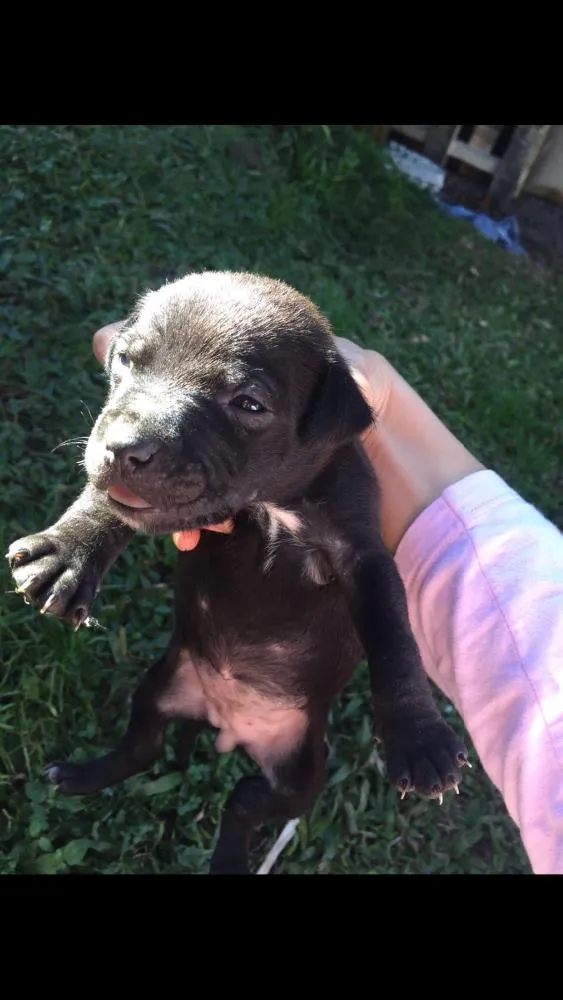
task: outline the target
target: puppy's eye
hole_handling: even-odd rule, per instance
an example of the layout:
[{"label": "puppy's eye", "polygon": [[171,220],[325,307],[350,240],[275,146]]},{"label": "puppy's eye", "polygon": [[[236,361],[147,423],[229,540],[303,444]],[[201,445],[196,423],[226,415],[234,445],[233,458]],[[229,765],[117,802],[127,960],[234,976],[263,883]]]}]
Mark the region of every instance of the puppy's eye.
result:
[{"label": "puppy's eye", "polygon": [[232,405],[244,411],[258,414],[265,412],[265,407],[259,402],[253,398],[247,395],[241,395],[234,398],[231,402]]},{"label": "puppy's eye", "polygon": [[123,352],[119,352],[117,357],[119,364],[125,367],[129,368],[131,363],[128,355]]}]

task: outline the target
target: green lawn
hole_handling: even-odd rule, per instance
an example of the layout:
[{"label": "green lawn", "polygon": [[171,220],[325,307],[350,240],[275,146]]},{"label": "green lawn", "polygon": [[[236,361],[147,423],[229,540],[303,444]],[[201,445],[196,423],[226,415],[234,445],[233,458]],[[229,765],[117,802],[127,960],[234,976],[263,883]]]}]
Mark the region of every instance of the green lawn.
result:
[{"label": "green lawn", "polygon": [[[1,126],[0,155],[4,170],[0,256],[1,525],[3,552],[15,537],[48,526],[80,490],[77,448],[52,449],[64,439],[87,434],[105,387],[90,351],[90,336],[98,325],[123,315],[141,289],[193,268],[255,269],[287,280],[317,301],[339,332],[382,350],[467,444],[556,522],[562,524],[561,419],[563,288],[561,280],[490,245],[466,223],[450,220],[385,164],[369,137],[341,129],[328,135],[319,126],[280,135],[269,126]],[[210,740],[201,740],[185,778],[167,766],[89,799],[65,799],[45,784],[40,769],[54,755],[89,755],[113,746],[127,719],[127,700],[139,674],[167,642],[173,544],[139,537],[111,571],[95,609],[101,628],[74,633],[56,621],[43,618],[14,594],[6,566],[2,566],[0,717],[0,870],[6,873],[204,873],[224,796],[248,765],[242,755],[216,756]],[[530,871],[514,827],[480,766],[466,774],[459,799],[448,795],[443,807],[414,798],[400,804],[372,753],[367,676],[362,668],[332,713],[330,775],[325,793],[278,866],[288,873],[525,873]],[[250,137],[254,143],[250,167],[229,144]],[[272,840],[272,832],[257,844],[257,860]]]}]

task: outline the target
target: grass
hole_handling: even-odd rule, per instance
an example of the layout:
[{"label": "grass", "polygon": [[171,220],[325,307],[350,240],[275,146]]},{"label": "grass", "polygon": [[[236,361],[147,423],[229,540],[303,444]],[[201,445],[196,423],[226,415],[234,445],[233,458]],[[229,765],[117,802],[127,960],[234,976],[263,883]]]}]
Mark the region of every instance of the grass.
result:
[{"label": "grass", "polygon": [[[560,387],[563,383],[563,287],[560,280],[486,242],[466,224],[442,216],[427,197],[386,167],[371,140],[342,126],[330,131],[311,126],[278,133],[271,126],[2,126],[0,148],[5,178],[1,200],[5,228],[0,241],[1,544],[50,524],[81,488],[74,449],[53,450],[61,440],[87,433],[105,386],[90,351],[90,336],[98,325],[123,315],[141,289],[191,269],[227,267],[257,270],[284,278],[312,297],[327,312],[337,331],[383,351],[468,445],[557,523],[562,524]],[[53,754],[85,756],[112,747],[127,718],[127,699],[139,675],[166,643],[169,625],[169,581],[175,555],[170,541],[138,538],[110,573],[95,610],[102,627],[76,634],[54,620],[44,619],[15,596],[5,565],[1,569],[0,635],[3,666],[0,684],[0,870],[5,873],[195,873],[205,871],[224,796],[248,766],[242,755],[216,756],[208,739],[200,741],[188,774],[182,778],[166,765],[90,799],[64,799],[42,781],[41,767]],[[361,668],[331,715],[329,781],[323,796],[277,867],[290,873],[527,873],[529,869],[517,832],[481,767],[466,776],[459,799],[448,795],[443,807],[414,798],[400,804],[373,754],[366,672]],[[258,843],[257,860],[274,838],[272,831]]]}]

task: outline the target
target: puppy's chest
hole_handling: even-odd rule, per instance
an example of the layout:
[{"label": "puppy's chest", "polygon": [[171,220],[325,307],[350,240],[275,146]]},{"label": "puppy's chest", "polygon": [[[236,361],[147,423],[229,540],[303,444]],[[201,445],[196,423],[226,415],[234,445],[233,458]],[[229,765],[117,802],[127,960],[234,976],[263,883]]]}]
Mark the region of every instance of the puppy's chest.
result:
[{"label": "puppy's chest", "polygon": [[319,526],[310,522],[306,515],[300,511],[283,508],[271,503],[262,503],[256,506],[254,514],[263,542],[262,569],[263,576],[269,574],[278,560],[287,562],[287,572],[295,574],[299,579],[299,585],[307,589],[326,586],[334,581],[334,572],[329,559],[324,550],[319,544]]},{"label": "puppy's chest", "polygon": [[315,563],[323,584],[313,581],[305,559],[317,552],[279,533],[275,536],[276,551],[272,554],[269,537],[252,522],[243,522],[230,537],[207,533],[196,550],[181,558],[177,594],[177,617],[178,667],[166,710],[204,719],[219,730],[217,749],[227,751],[240,744],[259,762],[280,757],[299,741],[306,728],[308,705],[330,701],[359,657],[353,628],[339,584],[330,580],[330,565],[321,558]]},{"label": "puppy's chest", "polygon": [[297,513],[275,509],[265,511],[262,523],[249,519],[238,522],[232,535],[228,536],[206,533],[196,551],[187,555],[182,562],[177,597],[182,606],[183,617],[188,614],[192,628],[197,623],[199,633],[215,632],[219,636],[235,635],[260,643],[267,637],[288,639],[296,632],[303,633],[303,616],[339,600],[339,588],[329,559],[321,547],[316,544],[309,526]]},{"label": "puppy's chest", "polygon": [[177,633],[180,641],[200,663],[210,663],[217,674],[236,679],[270,695],[301,695],[307,686],[314,687],[319,673],[324,674],[333,662],[337,664],[353,630],[341,588],[333,578],[330,562],[305,538],[298,544],[287,532],[276,534],[273,540],[252,522],[243,522],[230,537],[207,534],[196,550],[180,559],[180,572],[176,594]]}]

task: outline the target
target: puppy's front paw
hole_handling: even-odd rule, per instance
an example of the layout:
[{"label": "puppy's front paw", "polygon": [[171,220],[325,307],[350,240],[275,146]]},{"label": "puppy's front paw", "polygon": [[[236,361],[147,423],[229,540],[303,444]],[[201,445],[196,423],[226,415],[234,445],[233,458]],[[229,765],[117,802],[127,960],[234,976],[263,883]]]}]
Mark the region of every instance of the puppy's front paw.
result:
[{"label": "puppy's front paw", "polygon": [[41,611],[65,620],[77,628],[87,619],[98,589],[98,574],[86,548],[79,545],[75,539],[68,537],[55,528],[44,532],[20,538],[9,547],[7,557],[18,591],[28,603],[39,604]]},{"label": "puppy's front paw", "polygon": [[457,794],[461,776],[460,769],[465,766],[471,767],[466,748],[461,740],[443,720],[437,719],[422,724],[412,721],[396,723],[385,739],[388,779],[400,790],[402,799],[410,792],[415,791],[424,796],[443,801],[443,794],[453,788]]}]

